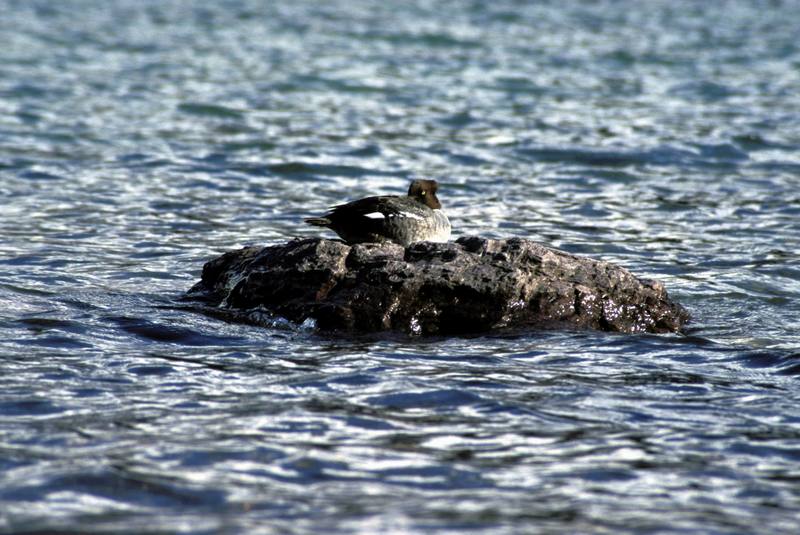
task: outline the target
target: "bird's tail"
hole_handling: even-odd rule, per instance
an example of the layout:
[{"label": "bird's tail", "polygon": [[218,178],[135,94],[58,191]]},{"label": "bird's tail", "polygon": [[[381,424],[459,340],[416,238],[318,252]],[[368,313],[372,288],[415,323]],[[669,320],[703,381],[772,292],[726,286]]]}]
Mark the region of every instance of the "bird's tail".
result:
[{"label": "bird's tail", "polygon": [[304,220],[306,223],[311,225],[325,227],[329,226],[331,224],[331,220],[327,218],[309,218]]}]

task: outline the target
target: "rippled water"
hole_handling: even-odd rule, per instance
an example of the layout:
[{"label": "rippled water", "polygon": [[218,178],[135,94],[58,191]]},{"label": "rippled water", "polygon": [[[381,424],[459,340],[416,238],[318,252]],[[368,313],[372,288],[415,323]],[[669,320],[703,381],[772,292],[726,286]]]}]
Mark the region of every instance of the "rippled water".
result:
[{"label": "rippled water", "polygon": [[[383,2],[375,0],[269,2],[91,1],[0,0],[0,531],[367,533],[402,532],[587,532],[798,533],[800,502],[800,52],[797,36],[797,1]],[[456,235],[517,236],[623,264],[641,276],[658,278],[695,316],[687,336],[625,336],[588,332],[538,333],[435,339],[395,337],[333,338],[277,321],[271,329],[225,323],[176,307],[177,298],[198,279],[203,262],[228,249],[319,233],[300,221],[332,204],[370,194],[402,193],[413,176],[436,177]]]}]

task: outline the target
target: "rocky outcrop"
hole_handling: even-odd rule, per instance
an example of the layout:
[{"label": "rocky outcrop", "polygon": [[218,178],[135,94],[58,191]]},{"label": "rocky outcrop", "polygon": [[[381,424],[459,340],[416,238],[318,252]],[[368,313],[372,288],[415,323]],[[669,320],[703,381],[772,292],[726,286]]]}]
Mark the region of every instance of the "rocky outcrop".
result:
[{"label": "rocky outcrop", "polygon": [[393,244],[350,244],[326,239],[304,239],[267,247],[248,247],[222,255],[204,265],[202,280],[191,289],[188,297],[204,299],[211,305],[243,318],[254,310],[263,311],[300,323],[312,318],[321,330],[362,331],[401,331],[412,334],[453,334],[482,332],[502,328],[582,328],[631,333],[642,332],[678,332],[690,318],[684,307],[670,300],[662,283],[637,278],[627,270],[607,262],[576,256],[520,238],[496,240],[465,236],[452,243],[416,243],[406,248]]}]

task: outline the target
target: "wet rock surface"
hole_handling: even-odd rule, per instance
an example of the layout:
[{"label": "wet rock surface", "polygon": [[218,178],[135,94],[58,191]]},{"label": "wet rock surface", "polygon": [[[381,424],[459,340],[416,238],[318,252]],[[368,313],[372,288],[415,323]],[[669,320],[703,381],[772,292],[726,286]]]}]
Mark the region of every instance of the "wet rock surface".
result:
[{"label": "wet rock surface", "polygon": [[642,332],[678,332],[690,318],[685,308],[671,300],[661,282],[636,278],[630,271],[611,263],[577,256],[519,238],[496,240],[474,237],[463,237],[451,243],[417,243],[406,248],[393,244],[359,244],[350,246],[338,240],[304,239],[267,247],[249,247],[227,253],[205,264],[201,281],[192,288],[187,297],[205,300],[209,305],[226,310],[226,317],[245,319],[255,310],[283,317],[298,323],[313,319],[319,329],[369,332],[389,330],[417,334],[465,334],[504,328],[550,329],[555,328],[582,328],[631,333]]}]

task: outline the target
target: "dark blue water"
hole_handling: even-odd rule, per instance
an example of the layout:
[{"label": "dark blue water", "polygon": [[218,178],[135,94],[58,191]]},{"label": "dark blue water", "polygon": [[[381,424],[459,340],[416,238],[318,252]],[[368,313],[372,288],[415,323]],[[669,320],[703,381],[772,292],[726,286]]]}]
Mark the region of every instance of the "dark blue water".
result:
[{"label": "dark blue water", "polygon": [[[0,0],[0,532],[384,533],[798,533],[800,522],[800,49],[796,1],[386,2],[371,0],[257,2]],[[300,221],[340,202],[371,194],[400,193],[415,176],[436,177],[456,235],[519,236],[624,265],[642,276],[658,278],[695,316],[686,336],[627,336],[588,332],[539,333],[436,339],[395,337],[333,338],[276,319],[270,328],[230,324],[176,306],[206,261],[226,250],[318,234]]]}]

